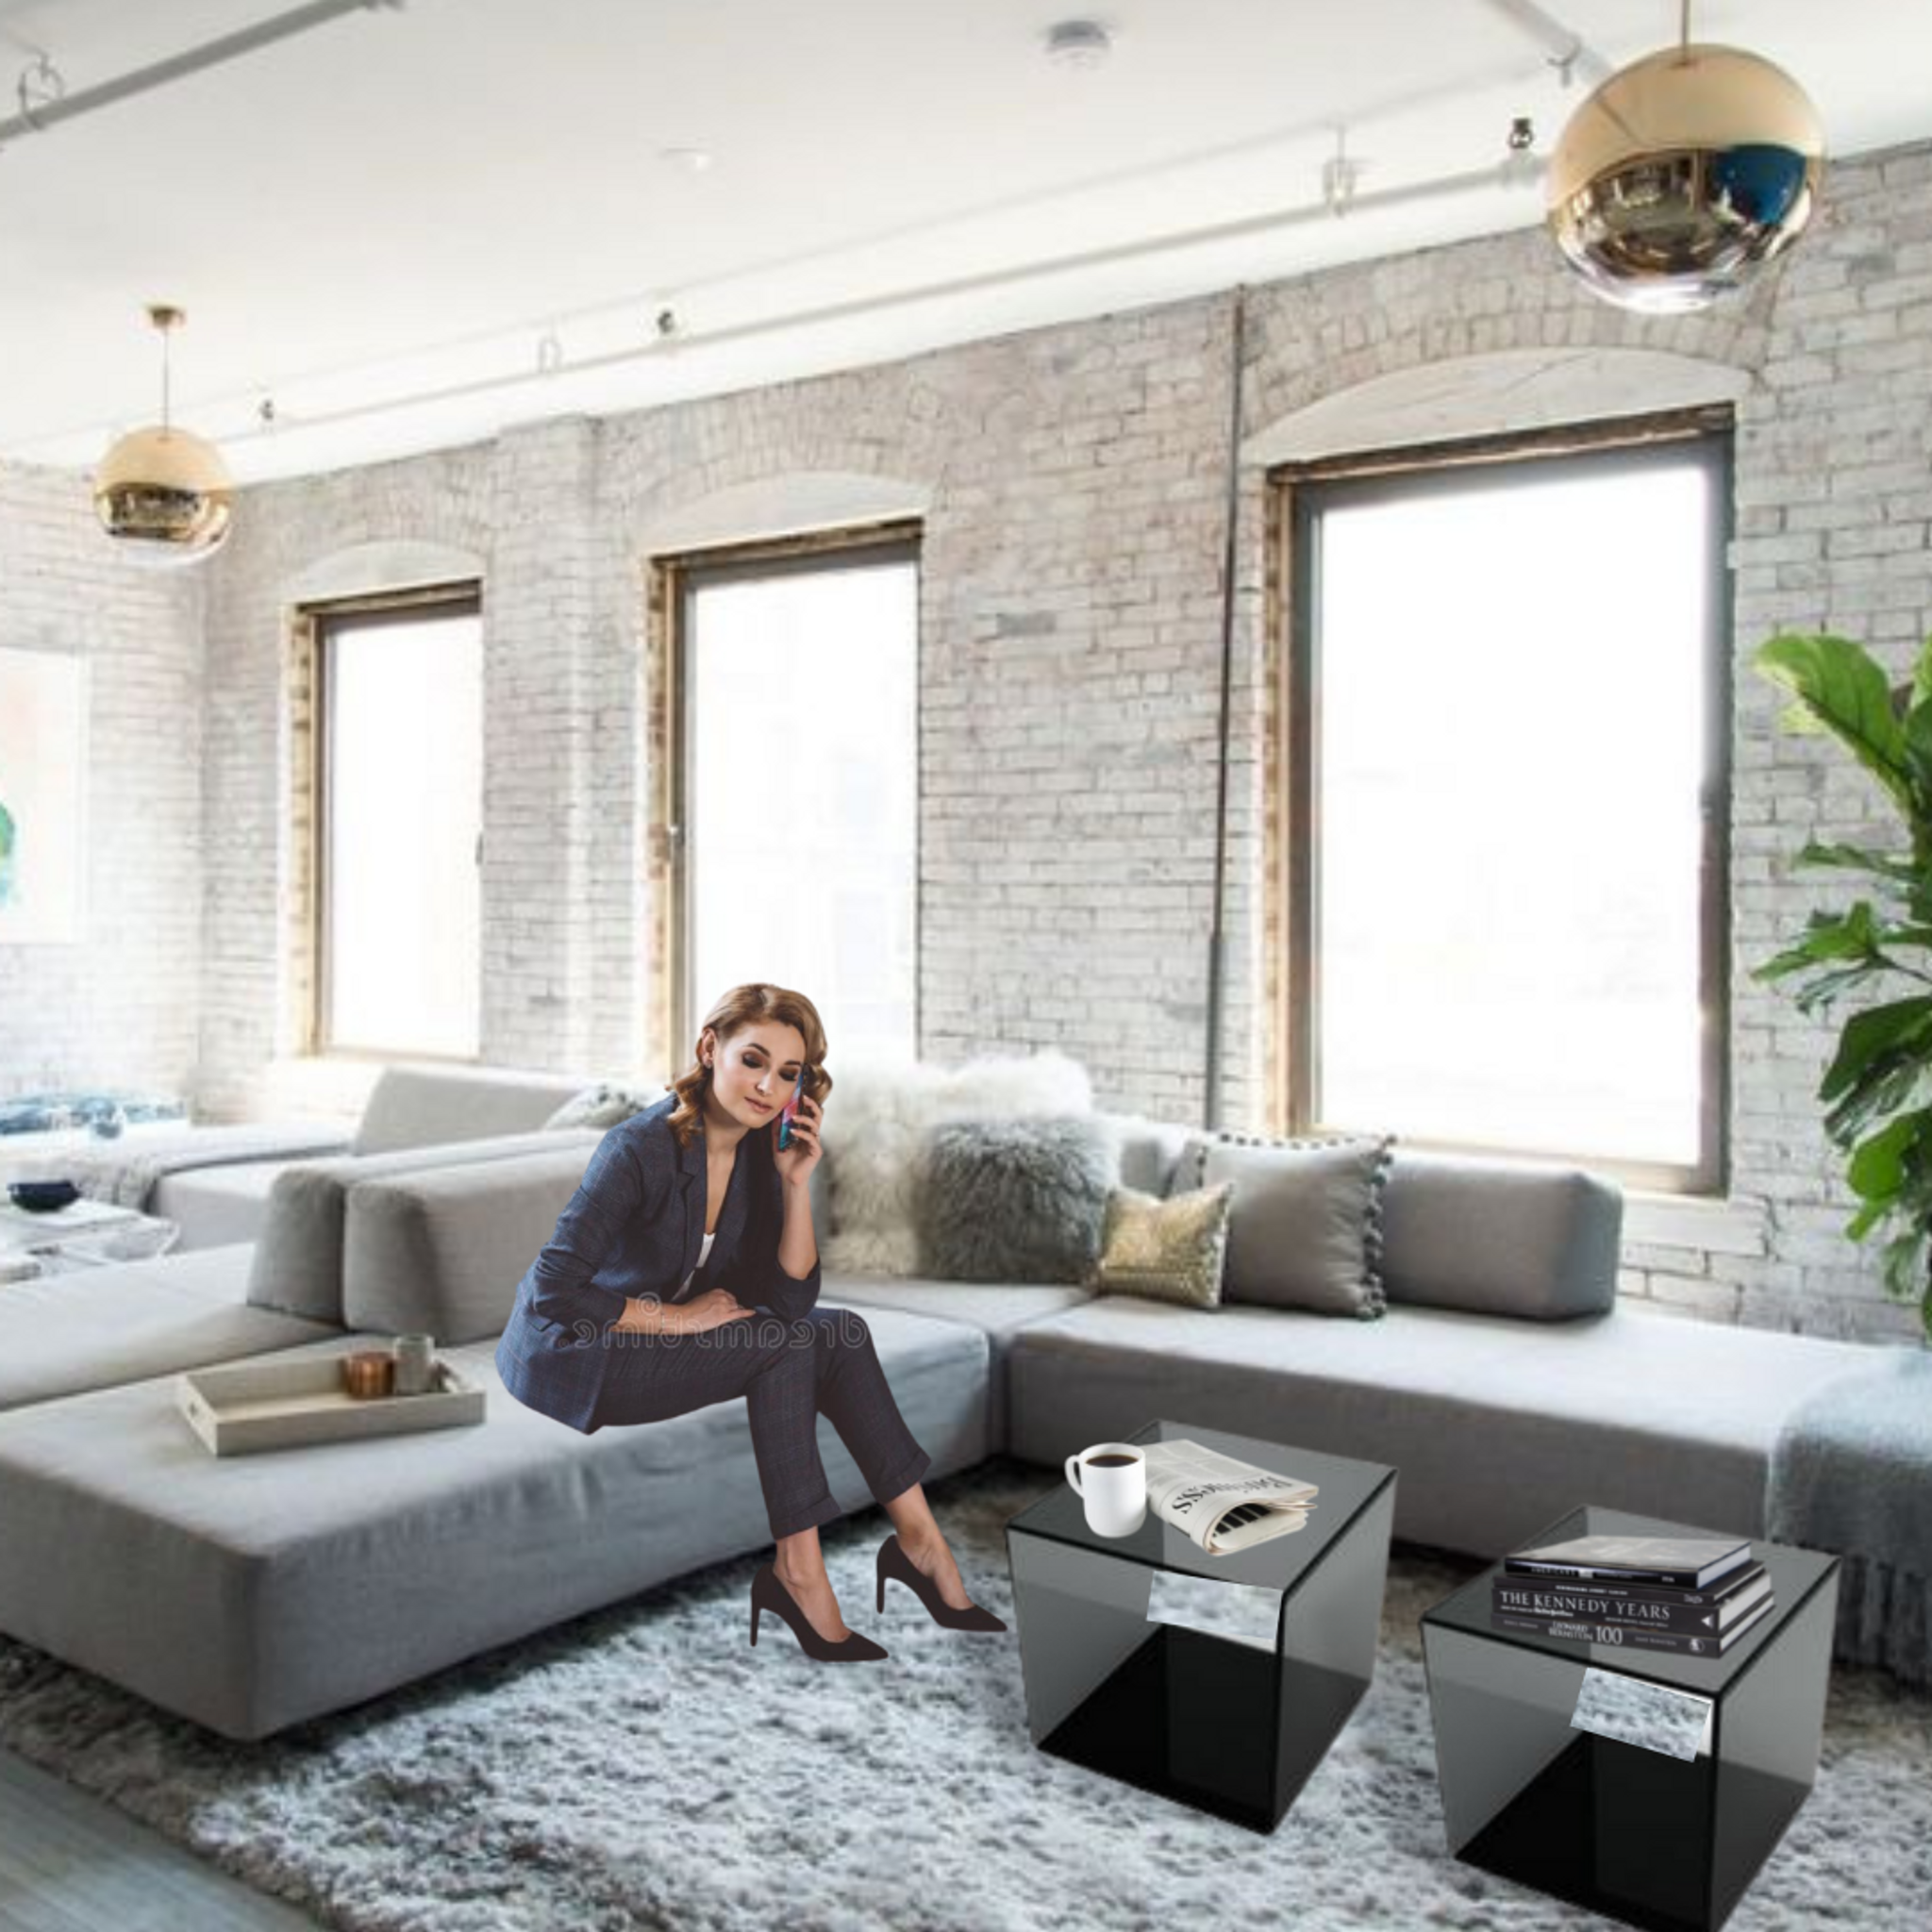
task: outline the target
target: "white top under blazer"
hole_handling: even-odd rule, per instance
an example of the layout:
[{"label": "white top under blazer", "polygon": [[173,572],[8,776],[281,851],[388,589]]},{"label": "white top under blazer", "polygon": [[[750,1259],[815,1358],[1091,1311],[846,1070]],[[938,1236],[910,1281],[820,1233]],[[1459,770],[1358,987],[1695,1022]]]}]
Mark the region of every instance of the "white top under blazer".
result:
[{"label": "white top under blazer", "polygon": [[703,1238],[699,1260],[696,1266],[682,1283],[678,1291],[680,1296],[689,1289],[697,1273],[702,1271],[716,1238],[715,1231],[706,1233]]}]

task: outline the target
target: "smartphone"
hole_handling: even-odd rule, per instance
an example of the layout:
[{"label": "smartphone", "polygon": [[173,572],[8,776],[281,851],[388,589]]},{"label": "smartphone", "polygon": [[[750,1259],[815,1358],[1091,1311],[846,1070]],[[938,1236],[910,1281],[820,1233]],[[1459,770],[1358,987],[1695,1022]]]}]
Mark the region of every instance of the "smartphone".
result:
[{"label": "smartphone", "polygon": [[788,1146],[791,1136],[791,1126],[805,1091],[807,1070],[802,1067],[791,1093],[780,1112],[776,1146],[780,1151]]}]

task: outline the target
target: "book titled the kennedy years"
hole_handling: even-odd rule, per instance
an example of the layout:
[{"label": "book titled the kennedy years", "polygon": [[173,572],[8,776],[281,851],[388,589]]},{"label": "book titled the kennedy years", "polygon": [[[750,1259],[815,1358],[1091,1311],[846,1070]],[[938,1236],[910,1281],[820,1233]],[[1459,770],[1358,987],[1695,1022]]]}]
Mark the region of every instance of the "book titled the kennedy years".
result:
[{"label": "book titled the kennedy years", "polygon": [[1524,1549],[1506,1557],[1505,1572],[1516,1575],[1545,1576],[1560,1575],[1615,1582],[1662,1584],[1689,1590],[1705,1590],[1723,1575],[1753,1560],[1750,1541],[1599,1535]]},{"label": "book titled the kennedy years", "polygon": [[1762,1598],[1731,1627],[1715,1636],[1703,1636],[1586,1619],[1523,1616],[1492,1609],[1491,1626],[1613,1647],[1651,1649],[1706,1656],[1721,1655],[1771,1612],[1772,1605],[1769,1596]]},{"label": "book titled the kennedy years", "polygon": [[1592,1594],[1607,1591],[1632,1598],[1655,1600],[1695,1608],[1707,1608],[1728,1601],[1766,1575],[1765,1564],[1755,1560],[1724,1574],[1707,1590],[1693,1591],[1668,1585],[1626,1581],[1622,1578],[1600,1580],[1565,1574],[1510,1575],[1499,1574],[1495,1580],[1499,1586],[1506,1582],[1531,1587],[1558,1594]]},{"label": "book titled the kennedy years", "polygon": [[[1492,1607],[1501,1614],[1622,1624],[1694,1636],[1721,1635],[1738,1624],[1771,1594],[1771,1582],[1761,1563],[1736,1574],[1740,1587],[1699,1593],[1644,1586],[1629,1587],[1564,1579],[1557,1583],[1498,1574],[1493,1583]],[[1705,1599],[1694,1604],[1683,1600],[1691,1595]]]}]

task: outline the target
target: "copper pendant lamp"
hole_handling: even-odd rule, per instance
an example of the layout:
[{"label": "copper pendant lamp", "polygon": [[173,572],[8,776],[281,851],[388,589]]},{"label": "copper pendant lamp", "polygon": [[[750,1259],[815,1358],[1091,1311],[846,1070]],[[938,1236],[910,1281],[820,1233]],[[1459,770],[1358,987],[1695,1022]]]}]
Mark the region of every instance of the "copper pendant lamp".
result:
[{"label": "copper pendant lamp", "polygon": [[93,502],[103,528],[128,559],[148,566],[171,567],[203,561],[222,546],[230,527],[233,486],[224,461],[211,442],[170,424],[168,336],[186,320],[182,309],[167,305],[151,305],[148,318],[163,339],[162,405],[160,424],[133,431],[116,441],[101,460],[94,476]]},{"label": "copper pendant lamp", "polygon": [[1824,160],[1821,123],[1809,98],[1790,75],[1767,59],[1732,47],[1690,43],[1689,0],[1682,0],[1679,44],[1646,57],[1614,74],[1583,102],[1560,136],[1547,175],[1547,223],[1565,258],[1592,291],[1619,307],[1665,315],[1702,308],[1727,291],[1742,288],[1800,237],[1815,208]]}]

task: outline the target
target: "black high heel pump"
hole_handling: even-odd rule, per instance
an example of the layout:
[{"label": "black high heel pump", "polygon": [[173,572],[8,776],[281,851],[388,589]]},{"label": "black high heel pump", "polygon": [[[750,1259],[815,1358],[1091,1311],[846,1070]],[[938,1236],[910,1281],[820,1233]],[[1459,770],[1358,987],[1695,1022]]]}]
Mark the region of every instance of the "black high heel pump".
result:
[{"label": "black high heel pump", "polygon": [[936,1584],[917,1570],[893,1532],[879,1548],[876,1559],[877,1610],[883,1613],[887,1577],[896,1577],[912,1589],[937,1623],[948,1628],[979,1632],[1001,1632],[1008,1628],[1003,1620],[976,1604],[960,1609],[944,1603]]},{"label": "black high heel pump", "polygon": [[758,1569],[752,1583],[750,1643],[755,1646],[758,1641],[760,1611],[769,1608],[790,1625],[807,1654],[819,1661],[854,1662],[882,1658],[890,1654],[881,1646],[859,1633],[852,1632],[840,1641],[829,1641],[816,1631],[770,1562]]}]

